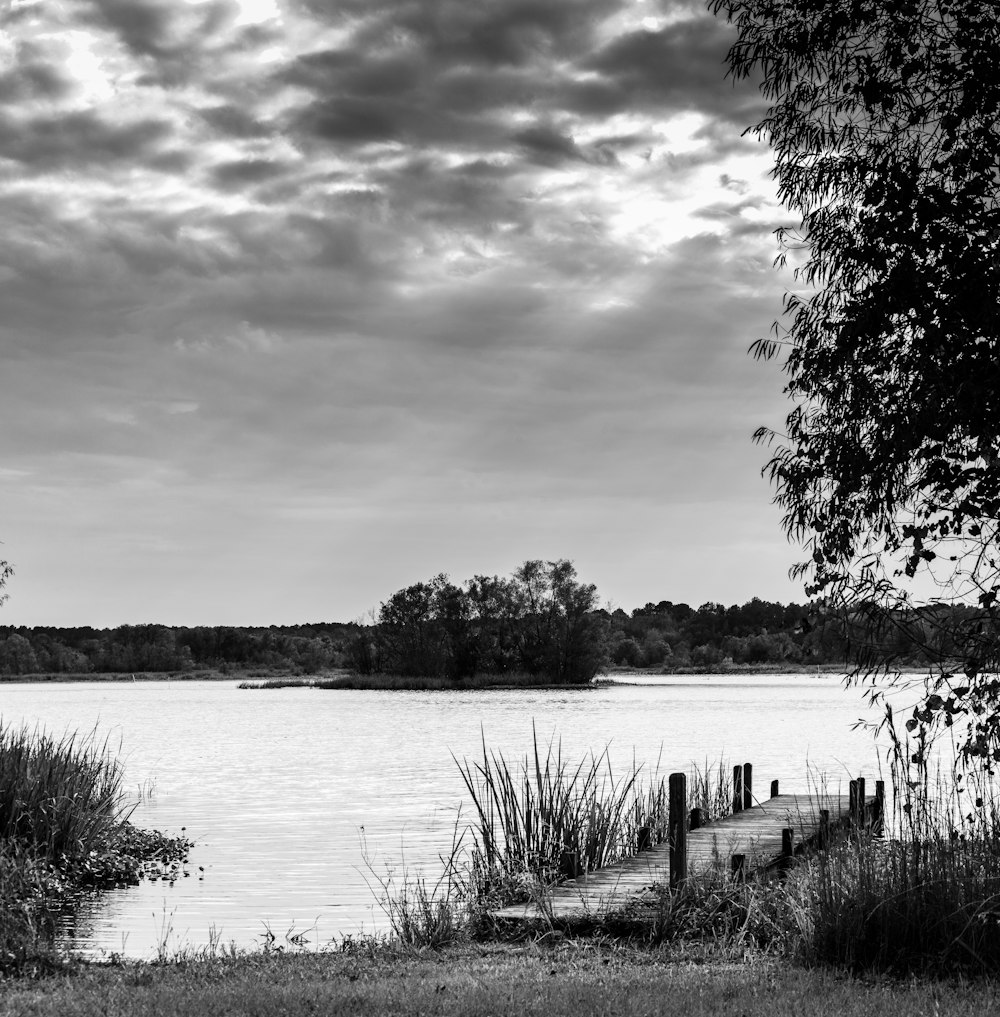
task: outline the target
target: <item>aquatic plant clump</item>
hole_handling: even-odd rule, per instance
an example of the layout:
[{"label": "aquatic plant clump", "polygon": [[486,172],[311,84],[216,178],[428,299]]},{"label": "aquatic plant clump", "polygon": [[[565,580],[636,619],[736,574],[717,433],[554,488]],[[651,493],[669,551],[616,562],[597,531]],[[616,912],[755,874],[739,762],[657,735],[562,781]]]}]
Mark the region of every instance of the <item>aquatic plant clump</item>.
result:
[{"label": "aquatic plant clump", "polygon": [[121,764],[95,738],[67,735],[59,740],[43,732],[0,726],[0,970],[23,967],[33,958],[54,958],[52,913],[82,889],[134,885],[145,877],[172,871],[185,860],[192,843],[186,838],[137,829],[128,819],[135,806],[127,803]]},{"label": "aquatic plant clump", "polygon": [[94,739],[68,735],[60,741],[45,733],[0,726],[0,842],[18,845],[52,862],[83,857],[98,846],[106,843],[127,817],[123,813],[122,771],[119,763],[111,758],[105,745],[98,745]]}]

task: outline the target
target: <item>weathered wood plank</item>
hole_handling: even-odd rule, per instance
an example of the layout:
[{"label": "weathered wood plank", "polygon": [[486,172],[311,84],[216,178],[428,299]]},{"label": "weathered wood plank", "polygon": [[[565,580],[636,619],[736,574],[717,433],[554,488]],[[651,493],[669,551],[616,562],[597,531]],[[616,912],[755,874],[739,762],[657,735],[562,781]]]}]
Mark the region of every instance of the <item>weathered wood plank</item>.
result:
[{"label": "weathered wood plank", "polygon": [[[743,855],[744,874],[782,862],[790,840],[797,845],[817,840],[826,813],[831,824],[847,823],[852,813],[852,795],[779,794],[760,804],[745,808],[721,820],[687,831],[686,850],[686,871],[691,877],[714,871],[730,873],[732,856]],[[655,885],[668,885],[671,881],[669,843],[642,852],[622,862],[587,874],[556,887],[544,909],[554,917],[599,916],[632,903],[641,903]],[[492,912],[495,918],[528,920],[543,917],[537,904],[511,906]],[[875,795],[864,798],[866,810],[874,810],[881,804]],[[853,801],[855,815],[860,801],[856,796]]]}]

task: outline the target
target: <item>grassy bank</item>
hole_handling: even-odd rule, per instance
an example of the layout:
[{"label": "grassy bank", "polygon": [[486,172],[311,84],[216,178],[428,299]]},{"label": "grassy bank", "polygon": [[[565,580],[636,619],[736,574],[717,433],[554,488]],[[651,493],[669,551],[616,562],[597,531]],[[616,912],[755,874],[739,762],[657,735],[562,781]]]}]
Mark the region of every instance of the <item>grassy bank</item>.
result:
[{"label": "grassy bank", "polygon": [[492,688],[557,688],[587,687],[587,685],[553,685],[550,677],[541,674],[535,675],[525,673],[479,674],[458,680],[440,676],[409,676],[386,674],[365,675],[354,673],[345,674],[316,680],[315,687],[325,689],[415,690],[427,691],[483,689]]},{"label": "grassy bank", "polygon": [[186,858],[190,844],[186,839],[138,829],[129,822],[130,812],[123,789],[121,767],[104,745],[92,738],[68,735],[58,740],[40,731],[0,726],[0,971],[45,969],[61,964],[54,940],[56,915],[70,906],[81,890],[137,884],[145,875],[165,873]]},{"label": "grassy bank", "polygon": [[0,675],[0,683],[64,683],[87,682],[119,682],[124,683],[162,681],[224,681],[231,680],[239,674],[212,668],[189,670],[119,672],[43,672],[20,675]]},{"label": "grassy bank", "polygon": [[650,1014],[683,1014],[689,1017],[773,1017],[777,1014],[795,1014],[799,1017],[932,1017],[981,1017],[1000,1007],[1000,992],[995,984],[954,981],[945,985],[890,981],[862,981],[825,971],[781,968],[771,964],[718,961],[707,964],[661,951],[639,951],[595,943],[581,944],[551,939],[522,947],[474,946],[423,955],[390,950],[287,956],[274,954],[116,967],[83,967],[71,978],[7,982],[0,997],[0,1017],[243,1017],[277,1017],[306,1013],[412,1017],[436,1014],[469,1017],[633,1017]]}]

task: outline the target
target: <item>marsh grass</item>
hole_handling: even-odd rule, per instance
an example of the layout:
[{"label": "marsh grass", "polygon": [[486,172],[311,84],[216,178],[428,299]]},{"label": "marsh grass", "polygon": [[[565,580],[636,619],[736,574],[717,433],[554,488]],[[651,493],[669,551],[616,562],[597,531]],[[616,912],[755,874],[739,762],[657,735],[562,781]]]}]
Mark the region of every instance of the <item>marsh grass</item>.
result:
[{"label": "marsh grass", "polygon": [[260,681],[242,681],[236,687],[241,690],[273,690],[294,687],[315,687],[317,680],[308,678],[277,678]]},{"label": "marsh grass", "polygon": [[70,735],[57,739],[41,731],[18,730],[0,725],[0,843],[15,845],[41,859],[54,863],[81,859],[109,841],[127,818],[121,766],[109,755],[107,743],[100,743],[93,737]]},{"label": "marsh grass", "polygon": [[932,751],[928,730],[918,729],[914,738],[896,733],[889,710],[887,728],[892,745],[888,754],[894,796],[884,838],[867,831],[853,831],[828,852],[814,855],[791,875],[788,888],[800,915],[801,932],[796,951],[807,962],[823,961],[856,970],[878,969],[904,973],[914,972],[992,974],[1000,973],[1000,818],[995,775],[988,768],[964,774],[940,762],[955,757]]},{"label": "marsh grass", "polygon": [[477,906],[469,887],[463,859],[463,842],[467,831],[463,828],[460,813],[453,828],[452,843],[448,855],[439,857],[439,877],[432,881],[422,875],[412,875],[404,865],[399,875],[392,866],[383,872],[377,871],[362,832],[362,854],[368,874],[365,878],[379,905],[389,921],[395,942],[408,948],[440,948],[466,937],[470,926],[470,916]]},{"label": "marsh grass", "polygon": [[[639,849],[640,831],[645,830],[653,847],[667,837],[669,796],[666,776],[660,772],[659,763],[647,775],[636,761],[620,772],[614,769],[607,748],[573,765],[563,756],[561,742],[553,740],[542,746],[533,728],[532,752],[516,761],[483,747],[480,760],[456,762],[473,807],[468,885],[474,896],[495,906],[544,897],[544,887],[632,856]],[[713,769],[706,763],[703,769],[694,765],[690,780],[692,804],[703,808],[707,819],[722,818],[730,809],[725,762]]]},{"label": "marsh grass", "polygon": [[55,914],[66,906],[82,888],[136,884],[144,875],[177,869],[191,845],[186,839],[138,829],[128,821],[136,804],[124,791],[122,766],[110,753],[108,744],[92,736],[65,735],[58,739],[42,731],[0,725],[0,971],[55,967],[60,961],[54,944]]},{"label": "marsh grass", "polygon": [[[494,688],[527,688],[552,687],[552,681],[545,676],[525,673],[479,674],[459,679],[453,679],[442,676],[407,676],[388,674],[372,674],[349,673],[328,678],[317,679],[312,683],[318,689],[344,689],[406,691],[446,691]],[[590,685],[569,685],[559,685],[559,688],[586,688]]]}]

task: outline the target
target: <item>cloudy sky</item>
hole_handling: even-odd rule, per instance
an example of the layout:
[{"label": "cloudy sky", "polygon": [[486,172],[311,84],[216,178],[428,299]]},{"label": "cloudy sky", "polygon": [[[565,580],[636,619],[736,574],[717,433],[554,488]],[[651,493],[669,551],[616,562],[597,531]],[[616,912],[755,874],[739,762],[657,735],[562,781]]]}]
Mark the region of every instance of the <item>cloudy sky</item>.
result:
[{"label": "cloudy sky", "polygon": [[435,575],[507,574],[526,558],[570,558],[606,602],[629,609],[651,600],[803,599],[785,572],[797,553],[783,538],[752,430],[780,423],[786,409],[779,368],[746,357],[751,340],[768,331],[788,282],[773,269],[775,227],[787,219],[775,200],[767,150],[740,133],[761,114],[757,89],[724,79],[728,26],[682,0],[5,0],[0,21],[0,556],[15,564],[3,624],[256,624],[357,618],[401,586]]}]

